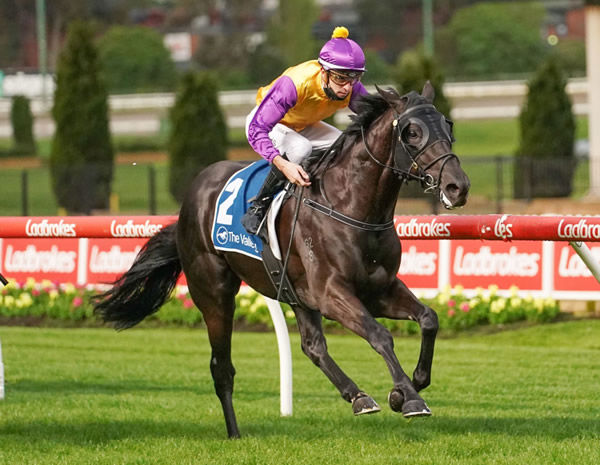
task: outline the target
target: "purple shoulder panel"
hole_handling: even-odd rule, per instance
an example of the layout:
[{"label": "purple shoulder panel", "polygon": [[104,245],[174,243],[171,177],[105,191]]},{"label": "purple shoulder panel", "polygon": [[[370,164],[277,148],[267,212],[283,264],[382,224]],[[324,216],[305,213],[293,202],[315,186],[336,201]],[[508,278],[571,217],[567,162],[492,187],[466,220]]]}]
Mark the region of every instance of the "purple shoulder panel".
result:
[{"label": "purple shoulder panel", "polygon": [[364,86],[360,81],[358,81],[353,85],[352,94],[350,98],[349,108],[355,113],[356,113],[356,102],[359,97],[363,95],[367,95],[369,93],[368,92]]},{"label": "purple shoulder panel", "polygon": [[286,76],[282,76],[277,79],[260,104],[248,127],[248,142],[257,153],[265,159],[270,162],[278,155],[281,155],[274,146],[269,136],[269,134],[273,128],[297,102],[297,91],[294,83],[290,77]]}]

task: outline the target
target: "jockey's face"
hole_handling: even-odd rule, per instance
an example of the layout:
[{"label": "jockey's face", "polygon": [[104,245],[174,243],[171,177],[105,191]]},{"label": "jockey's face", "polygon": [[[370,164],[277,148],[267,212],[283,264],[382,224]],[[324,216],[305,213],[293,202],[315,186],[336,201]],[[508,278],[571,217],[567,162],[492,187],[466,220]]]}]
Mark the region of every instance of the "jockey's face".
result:
[{"label": "jockey's face", "polygon": [[351,90],[354,83],[360,79],[360,76],[356,77],[350,77],[344,74],[331,70],[327,71],[322,69],[321,73],[324,87],[328,87],[335,93],[338,98],[343,99],[347,97]]}]

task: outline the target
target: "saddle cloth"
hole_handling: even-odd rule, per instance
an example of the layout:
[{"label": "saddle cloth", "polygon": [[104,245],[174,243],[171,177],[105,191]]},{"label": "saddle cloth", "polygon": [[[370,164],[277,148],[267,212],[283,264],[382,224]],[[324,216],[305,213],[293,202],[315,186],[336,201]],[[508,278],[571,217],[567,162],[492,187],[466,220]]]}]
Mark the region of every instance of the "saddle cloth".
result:
[{"label": "saddle cloth", "polygon": [[[241,219],[251,203],[248,201],[257,195],[270,169],[269,163],[265,160],[259,160],[233,174],[226,183],[217,199],[211,237],[214,245],[217,250],[240,253],[260,260],[263,247],[262,240],[256,235],[249,234],[241,224]],[[282,202],[284,192],[280,192],[276,197],[272,204],[267,217],[267,222],[269,237],[269,242],[275,256],[280,259],[280,253],[275,233],[275,219]]]}]

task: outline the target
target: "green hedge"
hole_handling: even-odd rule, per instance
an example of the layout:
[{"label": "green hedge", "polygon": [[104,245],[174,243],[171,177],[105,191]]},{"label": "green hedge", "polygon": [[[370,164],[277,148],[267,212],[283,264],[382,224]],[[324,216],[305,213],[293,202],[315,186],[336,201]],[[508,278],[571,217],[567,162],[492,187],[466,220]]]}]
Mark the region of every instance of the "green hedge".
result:
[{"label": "green hedge", "polygon": [[12,98],[10,117],[13,130],[14,145],[12,151],[14,156],[31,156],[36,154],[36,146],[33,131],[33,116],[30,105],[30,99],[22,95],[17,95]]},{"label": "green hedge", "polygon": [[104,83],[100,76],[101,69],[96,48],[93,41],[94,27],[89,23],[76,21],[70,23],[65,43],[59,57],[56,72],[56,88],[52,110],[52,116],[56,124],[50,156],[51,179],[54,193],[58,204],[70,213],[89,214],[95,209],[108,209],[113,175],[114,153],[109,125],[108,94]]},{"label": "green hedge", "polygon": [[[440,329],[452,332],[487,325],[498,325],[523,321],[540,323],[555,320],[559,313],[558,303],[552,299],[535,299],[531,297],[522,298],[517,296],[517,288],[512,288],[509,296],[499,296],[497,287],[491,286],[487,290],[481,289],[473,296],[466,296],[460,287],[445,289],[433,299],[421,299],[438,313]],[[97,291],[87,288],[78,288],[71,284],[61,285],[45,280],[39,283],[30,278],[24,283],[18,283],[13,280],[0,292],[0,317],[12,319],[29,318],[85,322],[91,324],[100,324],[93,313],[89,298]],[[171,299],[156,313],[147,318],[146,322],[186,326],[202,326],[202,314],[196,309],[186,289],[177,287]],[[235,317],[237,323],[252,328],[272,328],[273,324],[266,304],[261,295],[245,287],[236,298],[237,311]],[[415,334],[420,331],[416,322],[381,319],[381,323],[393,332],[405,334]],[[292,326],[296,324],[294,312],[284,303],[283,310],[287,323]],[[324,320],[324,327],[338,329],[342,327],[337,323]]]}]

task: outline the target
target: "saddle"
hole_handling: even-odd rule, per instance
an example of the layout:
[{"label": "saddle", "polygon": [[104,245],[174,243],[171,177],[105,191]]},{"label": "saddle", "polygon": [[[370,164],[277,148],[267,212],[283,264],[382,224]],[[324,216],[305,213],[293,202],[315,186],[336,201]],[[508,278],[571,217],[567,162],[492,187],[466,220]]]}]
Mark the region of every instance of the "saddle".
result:
[{"label": "saddle", "polygon": [[277,195],[271,205],[257,235],[250,235],[243,227],[240,220],[248,207],[249,201],[259,190],[270,168],[267,162],[261,160],[250,165],[232,175],[223,188],[217,200],[212,231],[212,241],[215,249],[230,252],[240,253],[256,259],[262,260],[266,270],[280,301],[293,305],[302,305],[285,272],[286,265],[279,249],[275,227],[276,216],[284,200],[292,196],[294,191],[289,182],[283,192]]}]

